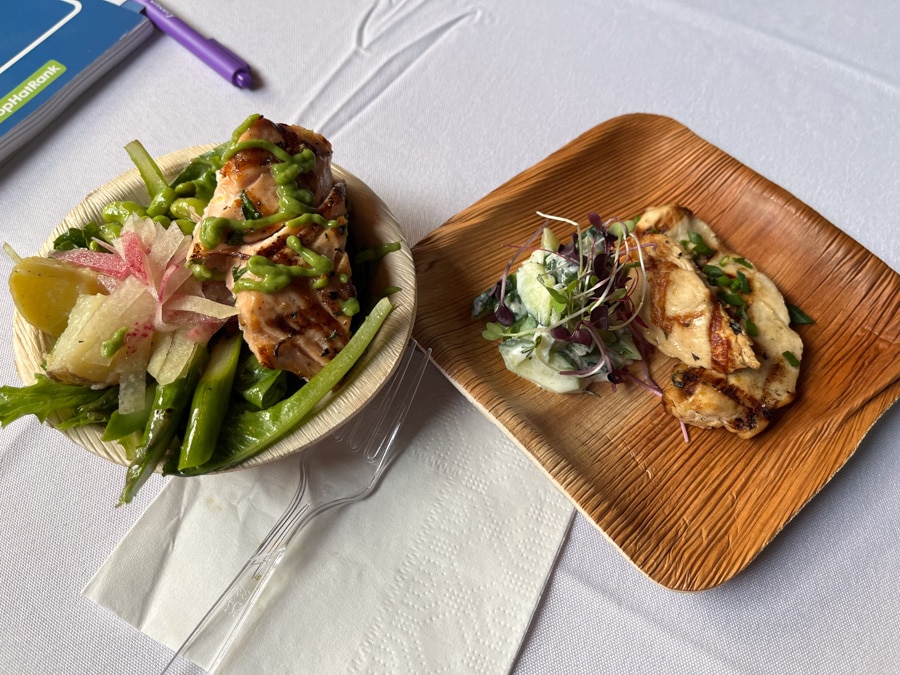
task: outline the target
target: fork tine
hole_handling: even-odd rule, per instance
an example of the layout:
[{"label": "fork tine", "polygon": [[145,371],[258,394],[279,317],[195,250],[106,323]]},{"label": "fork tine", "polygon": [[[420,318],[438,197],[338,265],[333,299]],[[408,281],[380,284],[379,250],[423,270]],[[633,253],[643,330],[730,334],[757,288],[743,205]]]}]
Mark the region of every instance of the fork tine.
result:
[{"label": "fork tine", "polygon": [[[381,425],[401,385],[404,381],[416,350],[423,350],[415,340],[410,340],[409,346],[405,350],[397,369],[388,386],[387,392],[381,397],[376,410],[377,420],[370,428],[365,444],[360,443],[359,436],[365,414],[361,412],[348,425],[349,431],[344,427],[334,434],[335,438],[355,450],[364,445],[368,448],[366,457],[371,460],[392,443],[407,414],[427,363],[431,350],[427,350],[417,373],[412,374],[414,381],[407,382],[406,395],[400,406],[395,408],[393,419],[394,428],[389,434],[381,431]],[[293,520],[304,512],[296,513],[296,507],[300,502],[305,492],[307,482],[303,473],[288,508],[254,553],[254,557],[278,547],[286,533],[290,531]],[[378,439],[382,440],[374,450],[370,447]],[[293,517],[288,516],[293,511]]]},{"label": "fork tine", "polygon": [[[365,433],[365,429],[361,429],[364,418],[370,417],[363,412],[357,415],[349,424],[349,433],[343,428],[334,434],[335,439],[346,444],[354,451],[362,447],[366,448],[366,458],[372,460],[391,447],[398,432],[406,417],[426,367],[431,350],[423,350],[416,340],[411,339],[401,358],[397,368],[375,410],[376,422],[370,426],[364,443],[360,442],[359,434]],[[280,546],[284,538],[290,531],[294,521],[303,515],[305,510],[298,512],[296,508],[305,493],[307,482],[304,468],[301,464],[301,479],[294,494],[289,507],[257,549],[255,556]],[[391,420],[393,427],[390,431],[383,430],[382,426],[400,389],[405,384],[404,399],[394,408]],[[423,351],[424,356],[417,372],[412,372],[410,381],[405,381],[413,359],[413,354],[417,351]],[[294,512],[292,516],[287,516],[290,511]]]}]

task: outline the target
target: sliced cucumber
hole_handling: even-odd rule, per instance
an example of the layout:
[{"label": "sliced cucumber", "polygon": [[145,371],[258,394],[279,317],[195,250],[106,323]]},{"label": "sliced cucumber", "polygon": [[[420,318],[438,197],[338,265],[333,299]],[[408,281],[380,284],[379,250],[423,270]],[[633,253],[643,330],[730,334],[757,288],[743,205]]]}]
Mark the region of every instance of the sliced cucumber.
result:
[{"label": "sliced cucumber", "polygon": [[[584,385],[584,381],[576,376],[562,375],[559,371],[572,370],[575,366],[563,354],[556,352],[545,354],[535,353],[541,348],[530,341],[520,340],[507,340],[499,345],[499,349],[507,369],[519,376],[525,378],[543,388],[558,393],[571,393],[581,391]],[[540,357],[547,359],[546,363]]]},{"label": "sliced cucumber", "polygon": [[532,261],[527,261],[520,266],[516,273],[516,281],[518,294],[526,311],[534,317],[539,324],[546,326],[550,324],[553,310],[553,298],[543,280],[548,275],[542,264]]},{"label": "sliced cucumber", "polygon": [[542,235],[541,247],[548,251],[556,252],[559,248],[560,242],[558,238],[550,228],[544,228]]}]

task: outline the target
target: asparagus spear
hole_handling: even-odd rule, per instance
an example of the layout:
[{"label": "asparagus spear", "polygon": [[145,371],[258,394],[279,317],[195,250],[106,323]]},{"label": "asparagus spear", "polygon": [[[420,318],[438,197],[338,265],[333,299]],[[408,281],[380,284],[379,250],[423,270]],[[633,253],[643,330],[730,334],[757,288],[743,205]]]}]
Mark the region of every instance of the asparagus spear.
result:
[{"label": "asparagus spear", "polygon": [[193,395],[177,468],[181,470],[201,465],[209,460],[215,448],[221,427],[227,411],[243,341],[241,332],[236,332],[216,343],[212,350],[209,361],[202,374]]},{"label": "asparagus spear", "polygon": [[130,503],[134,496],[166,454],[176,437],[179,428],[190,403],[192,395],[209,354],[204,345],[198,345],[191,359],[187,374],[182,378],[167,384],[158,386],[148,422],[143,435],[141,443],[135,451],[135,458],[128,467],[126,473],[126,482],[117,505]]}]

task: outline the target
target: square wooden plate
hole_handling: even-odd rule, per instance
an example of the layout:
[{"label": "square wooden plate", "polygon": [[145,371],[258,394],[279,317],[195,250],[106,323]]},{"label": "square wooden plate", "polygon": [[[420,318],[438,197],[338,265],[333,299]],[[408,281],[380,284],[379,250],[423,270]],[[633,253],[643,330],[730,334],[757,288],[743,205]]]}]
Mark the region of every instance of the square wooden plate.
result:
[{"label": "square wooden plate", "polygon": [[[519,445],[599,528],[645,575],[668,588],[691,591],[713,588],[739,573],[848,460],[870,427],[900,395],[900,275],[793,196],[669,118],[635,113],[600,124],[449,220],[414,247],[420,304],[413,333],[456,385]],[[625,218],[666,203],[680,203],[711,224],[725,242],[774,279],[788,301],[804,309],[817,323],[798,328],[805,344],[798,399],[763,434],[744,441],[723,430],[693,430],[687,445],[675,420],[664,413],[656,397],[637,387],[623,385],[598,397],[550,394],[506,371],[496,345],[481,338],[484,323],[470,318],[471,299],[497,281],[512,251],[503,245],[522,245],[541,223],[536,210],[585,222],[588,211]],[[651,365],[655,380],[666,377],[672,363],[657,355]]]}]

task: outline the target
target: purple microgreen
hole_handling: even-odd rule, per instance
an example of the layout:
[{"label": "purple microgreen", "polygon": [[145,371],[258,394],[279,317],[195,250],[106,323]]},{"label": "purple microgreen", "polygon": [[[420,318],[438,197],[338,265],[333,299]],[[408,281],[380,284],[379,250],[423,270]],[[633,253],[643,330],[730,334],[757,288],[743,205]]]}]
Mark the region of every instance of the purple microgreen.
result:
[{"label": "purple microgreen", "polygon": [[592,225],[604,235],[607,233],[607,229],[600,215],[596,212],[593,211],[588,213],[588,222]]},{"label": "purple microgreen", "polygon": [[501,301],[494,313],[494,315],[498,323],[507,327],[511,326],[515,321],[515,316],[511,309],[503,302]]},{"label": "purple microgreen", "polygon": [[645,389],[649,392],[658,397],[662,397],[663,393],[661,389],[648,377],[645,380],[637,377],[625,370],[621,370],[620,372],[631,382]]},{"label": "purple microgreen", "polygon": [[568,342],[572,341],[573,333],[563,325],[557,325],[550,330],[550,334],[553,339],[564,342]]},{"label": "purple microgreen", "polygon": [[592,308],[590,315],[590,324],[594,327],[601,330],[608,330],[609,324],[609,306],[602,304]]},{"label": "purple microgreen", "polygon": [[586,346],[590,346],[592,344],[593,340],[591,333],[584,327],[580,327],[572,333],[571,340],[572,342]]}]

